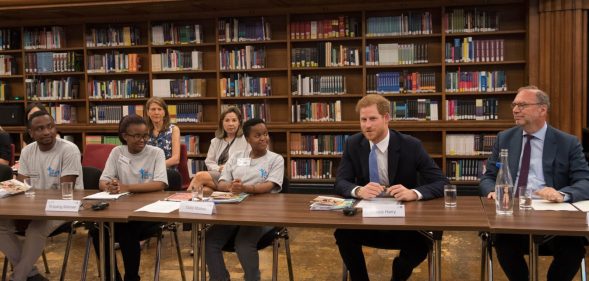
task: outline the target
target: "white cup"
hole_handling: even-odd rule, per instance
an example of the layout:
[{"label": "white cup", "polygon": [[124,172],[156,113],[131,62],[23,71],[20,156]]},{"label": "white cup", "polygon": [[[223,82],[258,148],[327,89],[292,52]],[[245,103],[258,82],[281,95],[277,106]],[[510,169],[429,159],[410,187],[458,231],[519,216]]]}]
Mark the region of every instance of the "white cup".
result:
[{"label": "white cup", "polygon": [[73,182],[64,182],[60,184],[61,187],[62,199],[67,200],[73,200]]}]

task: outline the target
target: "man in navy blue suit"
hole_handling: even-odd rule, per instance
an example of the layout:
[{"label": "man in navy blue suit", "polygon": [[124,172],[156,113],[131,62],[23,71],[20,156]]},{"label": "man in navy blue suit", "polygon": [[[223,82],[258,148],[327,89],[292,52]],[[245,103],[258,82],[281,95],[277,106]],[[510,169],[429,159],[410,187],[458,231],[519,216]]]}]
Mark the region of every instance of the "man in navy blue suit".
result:
[{"label": "man in navy blue suit", "polygon": [[[481,179],[480,186],[482,195],[491,199],[495,198],[494,188],[498,170],[496,166],[500,149],[508,149],[508,162],[515,186],[531,186],[536,190],[534,193],[544,199],[554,202],[573,202],[589,199],[589,168],[577,138],[547,125],[547,114],[550,104],[548,95],[533,85],[520,88],[512,104],[512,112],[517,126],[499,133],[492,154],[487,162],[486,172]],[[548,271],[547,280],[571,280],[575,275],[585,254],[584,241],[583,237],[557,236],[540,246],[554,255],[554,259]],[[524,257],[529,248],[528,235],[497,234],[494,242],[498,259],[509,280],[528,280],[528,269]]]},{"label": "man in navy blue suit", "polygon": [[[346,141],[343,156],[337,172],[335,188],[337,193],[343,196],[369,200],[382,194],[393,197],[400,201],[426,200],[443,196],[443,185],[448,182],[435,162],[431,159],[418,139],[389,129],[388,124],[390,120],[390,102],[382,96],[370,94],[357,101],[356,110],[360,116],[360,123],[362,132],[349,137]],[[401,249],[400,254],[393,262],[392,280],[407,280],[411,274],[414,267],[418,266],[427,256],[431,243],[427,238],[416,231],[369,230],[337,229],[334,234],[340,253],[353,281],[369,280],[362,249],[362,245],[387,249]],[[371,181],[369,161],[377,162],[378,173]],[[369,160],[371,152],[376,156],[374,160]]]}]

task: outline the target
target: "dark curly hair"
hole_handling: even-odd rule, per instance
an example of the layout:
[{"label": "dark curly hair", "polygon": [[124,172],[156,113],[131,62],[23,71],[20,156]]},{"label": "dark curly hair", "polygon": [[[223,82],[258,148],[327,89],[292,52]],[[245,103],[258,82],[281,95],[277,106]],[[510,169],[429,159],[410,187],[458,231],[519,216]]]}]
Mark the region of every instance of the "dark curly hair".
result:
[{"label": "dark curly hair", "polygon": [[264,120],[259,118],[254,118],[247,120],[243,125],[243,133],[245,137],[248,137],[250,133],[252,127],[259,124],[266,124]]},{"label": "dark curly hair", "polygon": [[120,121],[119,123],[118,136],[122,144],[126,145],[127,143],[123,136],[127,131],[128,127],[133,124],[141,125],[142,124],[147,126],[145,119],[143,117],[133,114],[132,115],[128,115],[123,117]]}]

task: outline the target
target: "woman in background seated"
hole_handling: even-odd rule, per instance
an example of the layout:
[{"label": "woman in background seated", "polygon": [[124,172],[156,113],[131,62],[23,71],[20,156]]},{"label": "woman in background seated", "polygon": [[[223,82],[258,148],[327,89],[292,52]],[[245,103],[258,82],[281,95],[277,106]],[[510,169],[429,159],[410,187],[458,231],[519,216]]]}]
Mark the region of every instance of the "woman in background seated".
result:
[{"label": "woman in background seated", "polygon": [[180,160],[180,129],[175,125],[170,123],[170,116],[168,110],[167,105],[163,99],[158,97],[151,97],[146,103],[145,120],[146,118],[149,134],[149,139],[147,144],[161,148],[164,152],[166,165],[167,168],[176,168]]},{"label": "woman in background seated", "polygon": [[[282,156],[268,150],[269,137],[267,128],[263,120],[255,118],[245,122],[243,126],[244,135],[251,149],[236,153],[227,162],[220,177],[217,190],[235,193],[248,193],[252,194],[280,192],[283,180],[284,170],[284,160]],[[213,225],[207,232],[207,238],[205,244],[206,261],[211,280],[220,281],[231,280],[225,265],[222,252],[223,246],[235,236],[235,249],[245,274],[243,278],[247,281],[255,281],[260,280],[259,261],[257,246],[258,240],[273,228],[271,227],[228,225]]]},{"label": "woman in background seated", "polygon": [[[116,147],[111,151],[100,179],[100,190],[112,193],[127,192],[137,193],[161,191],[168,185],[164,154],[162,150],[153,146],[146,145],[149,135],[147,125],[143,117],[135,115],[124,116],[119,123],[119,138],[123,144]],[[140,258],[140,240],[145,238],[161,224],[157,222],[130,221],[126,223],[115,223],[115,240],[119,242],[125,269],[125,281],[140,280],[139,274]],[[92,229],[91,233],[96,253],[99,254],[99,237],[97,229]],[[109,256],[107,247],[106,256],[107,273],[109,271]],[[117,280],[121,280],[118,268],[116,272]],[[106,234],[105,240],[109,238]]]},{"label": "woman in background seated", "polygon": [[240,111],[237,107],[231,106],[226,109],[221,113],[217,129],[215,133],[215,137],[211,141],[205,162],[208,171],[201,171],[196,174],[187,190],[190,190],[202,184],[205,188],[205,193],[210,193],[215,189],[221,173],[227,160],[234,154],[245,150],[248,146],[247,142],[243,135],[242,126],[243,117]]},{"label": "woman in background seated", "polygon": [[10,135],[3,130],[1,126],[0,128],[0,164],[5,165],[9,165],[9,163],[11,159],[11,140]]}]

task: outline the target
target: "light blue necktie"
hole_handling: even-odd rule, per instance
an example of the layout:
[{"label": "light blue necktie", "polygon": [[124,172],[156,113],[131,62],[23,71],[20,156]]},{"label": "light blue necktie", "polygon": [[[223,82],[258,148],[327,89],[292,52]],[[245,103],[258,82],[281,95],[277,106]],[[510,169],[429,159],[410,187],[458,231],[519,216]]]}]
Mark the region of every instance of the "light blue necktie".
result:
[{"label": "light blue necktie", "polygon": [[370,182],[380,183],[379,173],[377,157],[377,146],[373,145],[369,155],[369,172]]}]

